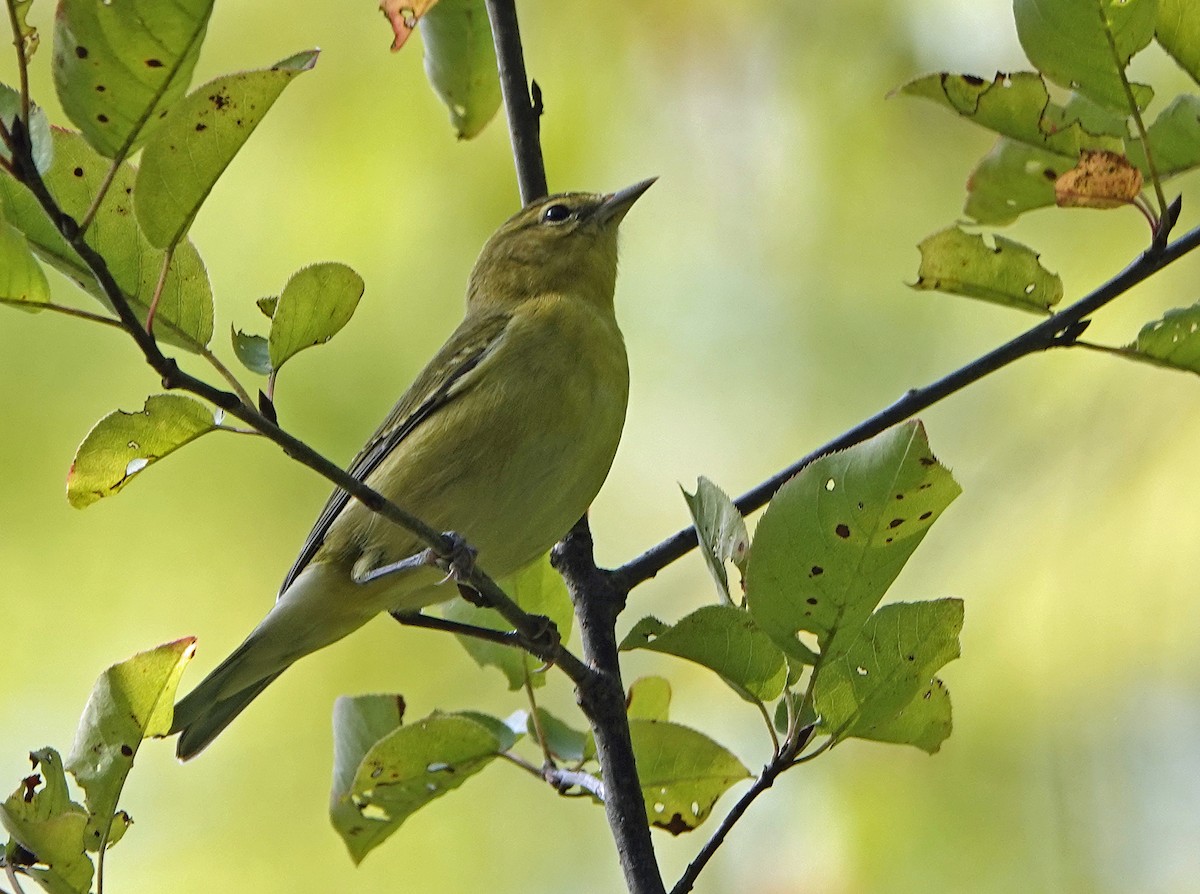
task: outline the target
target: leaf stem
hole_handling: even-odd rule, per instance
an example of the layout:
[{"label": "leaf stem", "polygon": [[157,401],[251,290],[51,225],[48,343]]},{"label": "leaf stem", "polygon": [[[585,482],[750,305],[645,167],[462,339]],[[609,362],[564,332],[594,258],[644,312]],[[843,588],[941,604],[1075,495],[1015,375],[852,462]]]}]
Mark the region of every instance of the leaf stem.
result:
[{"label": "leaf stem", "polygon": [[254,403],[249,394],[229,368],[206,346],[198,352],[226,381],[244,404],[253,408]]},{"label": "leaf stem", "polygon": [[1157,227],[1157,221],[1162,220],[1167,211],[1167,203],[1155,162],[1147,131],[1139,108],[1126,74],[1125,66],[1122,62],[1120,53],[1116,45],[1111,23],[1108,18],[1102,3],[1097,3],[1098,11],[1102,21],[1102,26],[1126,100],[1144,149],[1148,169],[1158,204],[1158,212],[1153,225]]},{"label": "leaf stem", "polygon": [[549,747],[541,719],[538,713],[538,708],[529,673],[528,667],[524,665],[524,677],[523,686],[530,709],[530,718],[533,724],[538,743],[542,751],[544,760],[543,768],[555,768],[555,761]]},{"label": "leaf stem", "polygon": [[72,307],[51,302],[41,303],[33,303],[4,298],[0,298],[0,303],[31,311],[37,311],[46,310],[104,325],[122,328],[121,322],[114,318]]},{"label": "leaf stem", "polygon": [[148,334],[153,335],[153,325],[158,305],[162,295],[173,258],[174,245],[170,245],[164,253],[160,272],[147,312],[145,327]]}]

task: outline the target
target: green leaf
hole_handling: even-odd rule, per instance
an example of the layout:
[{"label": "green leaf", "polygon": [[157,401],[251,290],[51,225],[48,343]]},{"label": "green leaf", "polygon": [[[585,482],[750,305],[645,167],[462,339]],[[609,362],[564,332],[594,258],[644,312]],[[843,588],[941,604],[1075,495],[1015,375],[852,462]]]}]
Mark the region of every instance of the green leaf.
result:
[{"label": "green leaf", "polygon": [[[1014,0],[1013,9],[1019,39],[1029,59],[1050,80],[1069,89],[1076,90],[1109,107],[1127,111],[1128,103],[1120,75],[1133,55],[1148,45],[1154,34],[1156,18],[1156,0]],[[1133,84],[1132,90],[1139,109],[1144,108],[1154,94],[1148,86]]]},{"label": "green leaf", "polygon": [[969,234],[956,226],[932,235],[920,243],[921,261],[914,289],[939,291],[972,297],[1019,309],[1045,313],[1063,297],[1062,280],[1039,264],[1039,255],[1027,247],[998,235],[993,235],[994,247],[987,245],[982,234]]},{"label": "green leaf", "polygon": [[1156,37],[1162,48],[1200,85],[1200,7],[1192,0],[1158,0],[1158,13],[1156,27]]},{"label": "green leaf", "polygon": [[468,778],[481,770],[500,753],[500,743],[489,729],[475,720],[461,715],[436,713],[416,723],[395,729],[370,747],[359,764],[349,788],[335,787],[331,801],[331,820],[356,864],[397,829],[411,815],[437,798],[462,785]]},{"label": "green leaf", "polygon": [[[136,170],[129,164],[121,165],[87,233],[86,242],[106,259],[110,272],[139,317],[144,320],[158,283],[165,253],[152,247],[139,230],[133,214],[132,193]],[[192,351],[202,350],[213,334],[212,292],[202,261],[190,241],[177,245],[155,316],[154,332],[159,341]],[[38,255],[111,309],[101,287],[73,249],[63,240],[28,190],[10,178],[0,176],[0,205],[7,220],[23,232]],[[65,213],[78,220],[87,212],[111,165],[97,155],[77,133],[54,130],[54,162],[46,176],[46,184]]]},{"label": "green leaf", "polygon": [[[561,576],[550,566],[548,553],[525,568],[499,581],[501,587],[525,612],[546,617],[555,624],[564,643],[569,639],[573,614],[568,592]],[[458,636],[458,641],[480,667],[494,666],[506,675],[510,690],[522,689],[527,678],[533,687],[545,686],[545,673],[539,673],[543,663],[522,650],[489,642],[468,636]],[[454,621],[495,630],[509,630],[509,626],[496,611],[475,606],[463,600],[455,600],[444,605],[443,616]]]},{"label": "green leaf", "polygon": [[235,354],[241,363],[251,371],[263,375],[268,375],[271,371],[268,344],[267,339],[262,336],[245,333],[235,328],[231,325],[231,338]]},{"label": "green leaf", "polygon": [[1009,224],[1026,211],[1055,205],[1055,179],[1074,165],[1075,160],[1002,137],[976,167],[967,182],[968,194],[964,212],[979,223],[997,226]]},{"label": "green leaf", "polygon": [[962,629],[963,607],[961,600],[945,599],[926,602],[889,604],[875,611],[847,652],[822,664],[814,689],[814,701],[823,726],[837,742],[852,737],[914,745],[930,753],[936,752],[951,730],[950,702],[946,689],[932,674],[960,654],[958,635]]},{"label": "green leaf", "polygon": [[661,676],[649,675],[636,679],[629,688],[627,699],[627,715],[631,719],[667,721],[671,697],[670,682]]},{"label": "green leaf", "polygon": [[744,573],[750,541],[744,519],[725,492],[703,475],[698,479],[696,494],[690,494],[680,487],[698,533],[702,553],[723,602],[732,603],[725,563],[731,561]]},{"label": "green leaf", "polygon": [[594,742],[589,734],[575,729],[539,706],[537,710],[537,725],[532,716],[528,715],[526,731],[533,738],[537,739],[537,727],[539,724],[545,736],[545,744],[553,755],[561,761],[578,764],[595,756]]},{"label": "green leaf", "polygon": [[278,371],[286,361],[300,351],[328,341],[349,321],[364,290],[363,279],[347,265],[327,261],[302,268],[291,277],[280,296],[274,313],[268,343],[270,360],[273,369]]},{"label": "green leaf", "polygon": [[184,95],[194,69],[214,0],[176,0],[170,3],[142,0],[103,3],[96,0],[60,0],[56,16],[54,64],[54,81],[64,111],[100,153],[110,158],[126,154],[149,136],[169,108]]},{"label": "green leaf", "polygon": [[356,828],[361,821],[361,814],[350,797],[356,775],[363,760],[373,746],[401,726],[406,708],[405,700],[399,695],[372,694],[354,697],[342,696],[336,699],[333,712],[334,763],[329,812],[332,824],[345,838],[345,830]]},{"label": "green leaf", "polygon": [[653,618],[646,618],[639,622],[621,644],[623,650],[641,648],[687,659],[715,671],[743,698],[752,702],[770,701],[779,696],[788,677],[785,657],[768,635],[760,630],[746,611],[728,605],[711,605],[700,608],[670,627]]},{"label": "green leaf", "polygon": [[34,257],[26,239],[20,231],[0,218],[0,302],[10,303],[27,310],[36,311],[39,305],[48,303],[50,299],[49,287],[44,271]]},{"label": "green leaf", "polygon": [[170,730],[176,689],[181,675],[194,654],[194,638],[187,637],[138,654],[123,662],[109,667],[97,680],[83,714],[66,766],[84,790],[90,815],[85,836],[87,850],[96,851],[110,840],[109,830],[113,823],[118,798],[142,740],[154,736],[165,736]]},{"label": "green leaf", "polygon": [[[0,807],[0,822],[15,842],[35,856],[38,863],[46,864],[46,868],[31,871],[51,892],[76,892],[86,894],[90,890],[93,868],[84,848],[84,834],[89,815],[84,807],[70,800],[66,778],[60,756],[52,749],[47,748],[29,754],[35,769],[40,768],[41,778],[36,775],[27,778]],[[34,787],[39,783],[43,786],[39,790]]]},{"label": "green leaf", "polygon": [[207,83],[177,104],[144,147],[135,189],[135,208],[141,228],[152,245],[164,249],[180,240],[216,182],[293,77],[315,66],[319,51],[308,51],[280,62],[268,69],[228,75]]},{"label": "green leaf", "polygon": [[441,0],[421,17],[419,24],[425,51],[424,61],[427,77],[435,92],[449,110],[451,123],[459,139],[469,139],[477,135],[494,116],[499,108],[501,97],[493,40],[484,0]]},{"label": "green leaf", "polygon": [[1041,76],[1035,72],[1018,72],[1010,74],[998,73],[992,81],[974,76],[943,73],[925,76],[899,87],[897,93],[929,99],[980,126],[1015,140],[1074,160],[1085,147],[1121,151],[1122,141],[1112,134],[1089,132],[1079,121],[1080,116],[1050,102],[1048,90]]},{"label": "green leaf", "polygon": [[[30,112],[29,133],[32,145],[32,152],[36,170],[43,175],[50,167],[53,160],[53,144],[49,122],[45,112],[40,106],[33,105]],[[8,86],[0,83],[0,120],[12,132],[14,122],[20,113],[21,106],[20,93]],[[0,141],[0,159],[11,162],[11,154],[6,146]]]},{"label": "green leaf", "polygon": [[811,661],[811,653],[796,639],[800,630],[816,634],[824,662],[847,650],[872,612],[932,524],[961,491],[948,470],[933,457],[922,424],[911,420],[845,451],[816,460],[780,489],[757,526],[747,577],[748,605],[758,624],[792,658]]},{"label": "green leaf", "polygon": [[256,300],[256,305],[265,316],[269,319],[273,318],[278,302],[278,296],[266,296]]},{"label": "green leaf", "polygon": [[[1200,97],[1193,95],[1180,95],[1173,100],[1147,129],[1147,133],[1158,173],[1162,177],[1174,176],[1200,167]],[[1128,147],[1128,156],[1130,161],[1145,173],[1149,172],[1144,147],[1140,140],[1130,140]]]},{"label": "green leaf", "polygon": [[1125,356],[1153,364],[1200,374],[1200,302],[1185,308],[1177,308],[1167,311],[1161,319],[1146,324],[1132,343],[1125,347]]},{"label": "green leaf", "polygon": [[650,823],[677,835],[698,827],[709,814],[714,803],[729,787],[750,776],[749,771],[732,753],[702,733],[687,727],[662,721],[631,719],[630,730],[640,783]]},{"label": "green leaf", "polygon": [[87,435],[77,450],[67,481],[68,502],[76,508],[83,508],[122,489],[134,476],[150,465],[195,439],[219,427],[221,411],[214,411],[196,400],[179,395],[166,394],[147,397],[143,410],[136,412],[114,411],[100,420]]}]

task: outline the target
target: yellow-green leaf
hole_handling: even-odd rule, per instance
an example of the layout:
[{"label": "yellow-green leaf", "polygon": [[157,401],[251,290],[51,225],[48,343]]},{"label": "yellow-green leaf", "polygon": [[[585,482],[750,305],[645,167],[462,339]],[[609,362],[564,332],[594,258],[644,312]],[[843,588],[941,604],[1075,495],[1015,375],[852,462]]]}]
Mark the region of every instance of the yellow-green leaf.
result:
[{"label": "yellow-green leaf", "polygon": [[221,413],[193,399],[179,395],[165,394],[148,397],[141,412],[116,411],[101,419],[88,434],[77,450],[68,478],[67,496],[72,506],[83,508],[122,489],[133,477],[158,460],[219,426]]},{"label": "yellow-green leaf", "polygon": [[981,234],[970,234],[957,227],[951,227],[927,238],[920,243],[921,260],[917,280],[912,287],[918,290],[933,290],[961,295],[1034,312],[1045,313],[1063,297],[1062,280],[1040,264],[1038,255],[1026,246],[998,235],[993,236],[994,245],[988,245]]}]

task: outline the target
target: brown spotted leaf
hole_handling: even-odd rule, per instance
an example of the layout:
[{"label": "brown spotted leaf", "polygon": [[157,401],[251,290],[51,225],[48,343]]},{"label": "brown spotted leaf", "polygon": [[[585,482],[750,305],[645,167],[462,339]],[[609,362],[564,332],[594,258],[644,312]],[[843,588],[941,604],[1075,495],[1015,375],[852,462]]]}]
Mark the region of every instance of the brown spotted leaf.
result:
[{"label": "brown spotted leaf", "polygon": [[747,603],[758,625],[793,659],[813,663],[813,652],[798,638],[801,631],[814,635],[825,662],[851,647],[874,609],[930,527],[961,490],[949,472],[932,454],[922,424],[914,420],[893,428],[864,443],[815,461],[779,490],[755,531],[747,573]]},{"label": "brown spotted leaf", "polygon": [[1130,204],[1141,192],[1143,181],[1142,173],[1122,155],[1105,150],[1085,150],[1075,167],[1059,176],[1055,183],[1055,194],[1056,204],[1061,207],[1079,207],[1101,209],[1117,208]]}]

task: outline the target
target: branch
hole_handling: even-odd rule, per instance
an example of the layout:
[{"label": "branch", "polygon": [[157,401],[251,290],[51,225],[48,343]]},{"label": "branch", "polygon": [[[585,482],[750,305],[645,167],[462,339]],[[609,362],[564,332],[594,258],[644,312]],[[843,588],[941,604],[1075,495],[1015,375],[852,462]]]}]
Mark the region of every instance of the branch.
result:
[{"label": "branch", "polygon": [[540,90],[536,107],[530,94],[514,0],[485,0],[496,50],[498,71],[505,104],[522,206],[547,195],[548,190],[540,139],[539,115],[541,111]]},{"label": "branch", "polygon": [[578,621],[585,660],[591,671],[586,679],[576,681],[579,704],[589,720],[605,782],[604,807],[630,894],[665,894],[650,834],[650,828],[633,752],[620,667],[615,627],[618,615],[624,607],[628,591],[612,573],[597,569],[594,561],[592,537],[585,518],[581,519],[551,553],[551,562],[567,583]]},{"label": "branch", "polygon": [[[893,404],[810,453],[766,480],[734,501],[739,511],[746,515],[764,506],[784,483],[818,458],[865,441],[1020,358],[1049,348],[1073,345],[1086,318],[1158,271],[1200,246],[1200,226],[1169,244],[1155,242],[1121,272],[1073,304],[983,356],[925,387],[911,390]],[[697,546],[696,529],[690,527],[679,531],[614,571],[629,589],[651,578]],[[1177,199],[1163,219],[1164,231],[1178,215],[1179,204]]]}]

